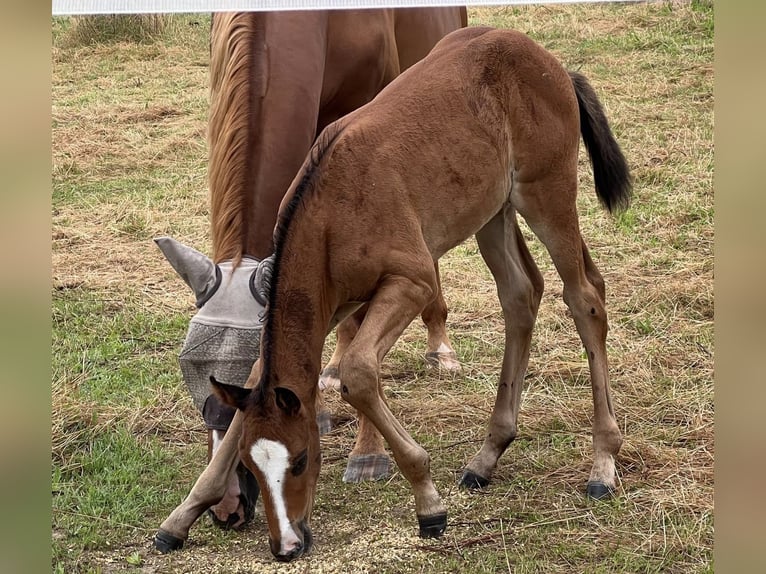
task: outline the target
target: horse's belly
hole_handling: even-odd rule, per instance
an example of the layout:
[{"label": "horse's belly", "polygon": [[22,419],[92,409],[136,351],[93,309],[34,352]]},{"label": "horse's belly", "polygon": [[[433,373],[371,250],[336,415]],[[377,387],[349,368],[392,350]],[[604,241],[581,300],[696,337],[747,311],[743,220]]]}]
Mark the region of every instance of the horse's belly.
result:
[{"label": "horse's belly", "polygon": [[423,214],[421,220],[425,240],[435,260],[476,233],[497,214],[508,200],[508,190],[506,185],[500,185],[488,190],[463,190],[461,194],[456,194],[440,202],[432,203],[433,212],[429,214]]}]

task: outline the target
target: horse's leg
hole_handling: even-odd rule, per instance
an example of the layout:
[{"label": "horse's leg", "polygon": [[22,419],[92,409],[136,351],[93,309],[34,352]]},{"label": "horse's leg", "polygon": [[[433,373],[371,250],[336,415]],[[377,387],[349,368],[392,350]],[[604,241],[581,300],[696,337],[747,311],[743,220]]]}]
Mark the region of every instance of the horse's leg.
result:
[{"label": "horse's leg", "polygon": [[487,435],[481,448],[467,466],[461,479],[461,485],[470,488],[479,488],[487,485],[499,458],[516,436],[518,415],[525,375],[528,363],[532,333],[544,285],[543,278],[529,252],[516,220],[515,211],[509,206],[499,213],[475,235],[482,255],[495,279],[505,324],[505,347],[496,400],[488,425]]},{"label": "horse's leg", "polygon": [[[238,449],[242,428],[242,413],[237,410],[224,437],[206,467],[200,475],[188,495],[161,524],[154,541],[155,547],[164,553],[179,549],[183,546],[192,525],[207,509],[219,503],[225,496],[228,484],[231,482],[240,461]],[[254,364],[245,387],[251,388],[260,380],[261,370],[261,362],[259,358]]]},{"label": "horse's leg", "polygon": [[[391,460],[385,449],[382,437],[373,424],[362,414],[357,411],[358,427],[357,436],[354,447],[350,454],[346,469],[343,477],[344,482],[353,483],[376,480],[384,478],[390,475]],[[326,387],[332,385],[340,390],[340,375],[339,366],[343,355],[358,331],[367,311],[367,305],[363,305],[360,309],[340,323],[337,328],[337,343],[335,351],[330,361],[323,371],[322,377],[329,376],[325,380]],[[322,387],[322,378],[320,378],[320,387]]]},{"label": "horse's leg", "polygon": [[360,309],[342,321],[338,325],[336,329],[336,346],[333,355],[323,370],[320,376],[319,383],[320,390],[324,390],[329,388],[339,390],[340,388],[339,367],[340,361],[346,349],[356,334],[366,312],[367,306],[363,305]]},{"label": "horse's leg", "polygon": [[456,354],[449,340],[446,329],[446,322],[448,311],[442,292],[438,264],[435,260],[434,265],[437,281],[437,294],[433,301],[426,306],[421,315],[423,321],[427,327],[428,333],[426,359],[428,363],[434,366],[451,371],[459,371],[461,367]]},{"label": "horse's leg", "polygon": [[[382,396],[379,378],[379,367],[382,359],[407,326],[433,296],[437,282],[431,273],[420,277],[389,276],[380,286],[370,302],[366,316],[356,336],[344,354],[340,367],[342,396],[377,427],[387,442],[402,473],[412,485],[421,537],[441,536],[446,528],[446,509],[437,492],[430,475],[430,459],[428,453],[414,441],[389,410]],[[412,269],[434,268],[429,265],[412,265]]]},{"label": "horse's leg", "polygon": [[[323,394],[328,389],[340,390],[339,364],[344,352],[355,335],[366,311],[366,304],[358,310],[340,322],[336,329],[336,347],[330,360],[320,374],[316,408],[318,428],[321,436],[328,433],[332,430],[332,419],[330,411],[324,405]],[[353,482],[358,482],[361,478]]]},{"label": "horse's leg", "polygon": [[[610,390],[606,346],[606,337],[608,328],[603,279],[591,258],[580,233],[573,193],[569,193],[559,185],[525,184],[532,187],[523,191],[524,195],[539,194],[544,190],[557,198],[572,197],[571,201],[561,204],[548,202],[544,210],[532,210],[522,213],[532,229],[545,245],[563,282],[563,299],[571,311],[579,334],[587,354],[590,372],[594,407],[593,438],[594,462],[587,486],[587,496],[598,499],[610,496],[616,488],[615,458],[622,444],[622,438],[613,408]],[[575,185],[569,185],[568,189],[577,190]]]},{"label": "horse's leg", "polygon": [[378,480],[388,477],[391,471],[391,459],[385,449],[383,438],[378,430],[362,412],[357,411],[358,427],[357,436],[354,447],[351,451],[343,477],[343,481],[349,483]]},{"label": "horse's leg", "polygon": [[[252,474],[240,461],[236,468],[236,472],[230,475],[224,497],[215,505],[208,508],[208,514],[215,525],[223,529],[233,529],[237,530],[243,527],[253,519],[255,507],[260,490],[256,480]],[[217,451],[227,431],[214,429],[208,429],[208,464]]]},{"label": "horse's leg", "polygon": [[239,461],[238,445],[242,427],[242,413],[238,411],[220,445],[199,477],[188,495],[161,524],[154,541],[155,547],[164,553],[181,548],[193,524],[207,509],[216,504],[224,497],[228,485]]}]

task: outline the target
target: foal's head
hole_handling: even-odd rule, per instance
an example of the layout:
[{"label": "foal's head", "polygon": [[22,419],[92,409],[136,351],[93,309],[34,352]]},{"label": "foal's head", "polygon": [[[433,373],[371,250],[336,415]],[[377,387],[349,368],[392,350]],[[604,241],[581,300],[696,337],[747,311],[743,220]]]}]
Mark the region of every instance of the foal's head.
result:
[{"label": "foal's head", "polygon": [[240,459],[255,476],[260,486],[269,530],[270,551],[280,561],[290,561],[310,551],[313,541],[310,525],[310,517],[313,506],[315,489],[321,465],[319,435],[312,404],[306,406],[293,391],[284,387],[258,387],[251,389],[221,383],[210,377],[214,391],[223,402],[242,411],[244,416],[242,434],[239,445]]}]

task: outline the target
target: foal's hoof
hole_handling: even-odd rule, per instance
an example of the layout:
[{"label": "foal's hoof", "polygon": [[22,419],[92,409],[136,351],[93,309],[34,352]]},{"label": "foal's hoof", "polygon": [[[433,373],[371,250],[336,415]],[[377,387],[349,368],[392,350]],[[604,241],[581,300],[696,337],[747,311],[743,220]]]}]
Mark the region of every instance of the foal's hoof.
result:
[{"label": "foal's hoof", "polygon": [[448,371],[457,372],[461,371],[462,367],[454,351],[444,352],[432,351],[426,353],[425,357],[428,364],[433,367],[437,367]]},{"label": "foal's hoof", "polygon": [[365,481],[372,481],[385,478],[390,475],[391,465],[391,460],[389,456],[385,454],[368,454],[366,455],[359,455],[350,457],[348,461],[346,470],[343,477],[343,482],[350,483],[357,483]]},{"label": "foal's hoof", "polygon": [[599,481],[587,482],[586,495],[590,498],[596,500],[604,500],[613,497],[614,493],[614,489],[602,482]]},{"label": "foal's hoof", "polygon": [[478,490],[486,488],[489,484],[489,479],[481,476],[469,470],[465,470],[459,483],[460,486],[469,490]]},{"label": "foal's hoof", "polygon": [[326,367],[322,372],[320,376],[318,385],[320,390],[325,391],[323,390],[330,389],[339,390],[340,386],[339,369],[336,367]]},{"label": "foal's hoof", "polygon": [[447,512],[442,513],[430,516],[418,516],[419,530],[419,534],[420,538],[438,538],[444,535],[447,525]]},{"label": "foal's hoof", "polygon": [[320,436],[326,435],[332,431],[332,418],[331,414],[329,410],[323,410],[317,413],[316,420]]},{"label": "foal's hoof", "polygon": [[184,539],[179,538],[162,529],[159,529],[154,538],[154,545],[157,550],[164,554],[181,549],[184,543]]}]

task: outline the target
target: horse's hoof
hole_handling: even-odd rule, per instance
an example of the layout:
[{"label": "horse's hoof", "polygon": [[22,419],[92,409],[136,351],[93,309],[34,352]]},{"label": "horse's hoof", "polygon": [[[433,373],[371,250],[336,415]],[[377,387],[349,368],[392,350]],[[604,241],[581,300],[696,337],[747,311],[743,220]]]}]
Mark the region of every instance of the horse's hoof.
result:
[{"label": "horse's hoof", "polygon": [[602,482],[599,481],[587,482],[586,495],[590,498],[596,500],[603,500],[611,498],[614,494],[614,489]]},{"label": "horse's hoof", "polygon": [[166,554],[182,548],[184,543],[184,539],[179,538],[162,529],[159,529],[154,538],[154,545],[157,550],[164,554]]},{"label": "horse's hoof", "polygon": [[206,512],[210,518],[212,523],[219,528],[223,530],[237,529],[244,526],[244,521],[237,527],[233,526],[240,521],[240,516],[237,512],[231,513],[225,521],[218,518],[210,507]]},{"label": "horse's hoof", "polygon": [[318,385],[320,390],[325,391],[323,390],[330,389],[339,390],[341,385],[340,380],[339,369],[336,367],[326,367],[322,372],[320,376]]},{"label": "horse's hoof", "polygon": [[389,477],[391,469],[391,458],[386,454],[368,454],[349,457],[346,469],[343,478],[343,482],[350,483],[355,483],[378,480]]},{"label": "horse's hoof", "polygon": [[425,356],[427,364],[433,367],[437,367],[441,369],[454,372],[458,372],[462,370],[462,367],[454,351],[445,352],[431,351],[432,352],[427,352]]},{"label": "horse's hoof", "polygon": [[442,513],[430,516],[418,516],[419,530],[419,538],[440,538],[445,532],[447,525],[447,512]]},{"label": "horse's hoof", "polygon": [[489,485],[489,479],[481,476],[469,470],[465,470],[459,483],[460,486],[469,490],[479,490],[485,488]]},{"label": "horse's hoof", "polygon": [[320,436],[326,435],[332,431],[332,418],[331,414],[328,410],[324,410],[317,413],[316,420]]},{"label": "horse's hoof", "polygon": [[244,522],[238,529],[243,527],[251,522],[255,515],[255,510],[257,501],[260,494],[260,487],[254,475],[240,462],[237,467],[238,480],[241,493],[240,496],[240,501],[244,509]]}]

